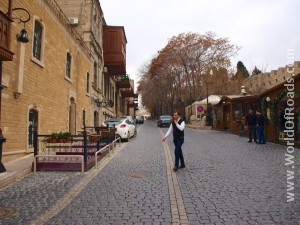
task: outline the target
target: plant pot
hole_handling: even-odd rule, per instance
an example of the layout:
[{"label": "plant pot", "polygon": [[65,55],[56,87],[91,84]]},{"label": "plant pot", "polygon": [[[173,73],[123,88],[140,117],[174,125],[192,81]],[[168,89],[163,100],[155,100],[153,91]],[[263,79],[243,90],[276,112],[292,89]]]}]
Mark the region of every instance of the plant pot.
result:
[{"label": "plant pot", "polygon": [[91,142],[95,142],[99,141],[99,140],[101,136],[99,135],[90,135],[89,138],[90,143]]}]

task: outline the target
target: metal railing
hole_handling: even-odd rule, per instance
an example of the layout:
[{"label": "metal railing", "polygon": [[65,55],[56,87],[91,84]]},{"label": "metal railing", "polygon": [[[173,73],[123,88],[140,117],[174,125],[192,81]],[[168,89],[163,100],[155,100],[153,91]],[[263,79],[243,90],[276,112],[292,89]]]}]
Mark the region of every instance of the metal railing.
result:
[{"label": "metal railing", "polygon": [[79,33],[74,28],[70,26],[69,20],[63,12],[55,0],[44,0],[44,1],[54,14],[61,23],[73,38],[75,41],[80,40],[80,46],[87,56],[90,57],[92,53],[91,52],[90,50],[84,42]]},{"label": "metal railing", "polygon": [[[96,161],[95,154],[97,152],[104,147],[111,144],[114,145],[115,137],[115,129],[107,127],[84,127],[82,134],[78,135],[72,135],[68,138],[56,140],[49,135],[39,135],[35,129],[34,132],[33,144],[34,148],[34,156],[38,158],[44,157],[40,160],[36,158],[36,163],[42,167],[40,168],[50,168],[54,170],[58,163],[67,164],[72,164],[72,169],[79,166],[75,164],[82,156],[83,158],[84,167],[86,170],[95,164]],[[75,161],[73,160],[76,155],[78,157]]]}]

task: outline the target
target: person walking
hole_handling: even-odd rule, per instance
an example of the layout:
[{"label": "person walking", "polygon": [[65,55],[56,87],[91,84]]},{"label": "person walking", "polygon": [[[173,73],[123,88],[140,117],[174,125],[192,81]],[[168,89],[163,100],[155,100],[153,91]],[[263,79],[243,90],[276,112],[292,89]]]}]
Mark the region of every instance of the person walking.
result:
[{"label": "person walking", "polygon": [[248,128],[248,135],[249,139],[248,143],[252,142],[252,136],[254,140],[254,142],[257,142],[256,125],[257,116],[256,115],[252,109],[250,109],[248,115],[246,117],[245,124],[245,128]]},{"label": "person walking", "polygon": [[[162,141],[165,142],[166,138],[172,133],[173,133],[173,140],[175,147],[175,164],[173,170],[175,172],[179,169],[185,168],[184,157],[183,158],[182,148],[181,148],[184,142],[184,135],[185,121],[180,117],[180,113],[176,112],[174,112],[173,115],[173,120],[167,132],[163,138],[162,137]],[[180,167],[179,164],[179,160],[180,162]]]},{"label": "person walking", "polygon": [[257,127],[257,131],[259,139],[260,140],[256,143],[259,144],[266,144],[266,140],[264,132],[265,122],[265,117],[262,115],[260,110],[258,110],[260,109],[256,110],[257,120],[256,119]]}]

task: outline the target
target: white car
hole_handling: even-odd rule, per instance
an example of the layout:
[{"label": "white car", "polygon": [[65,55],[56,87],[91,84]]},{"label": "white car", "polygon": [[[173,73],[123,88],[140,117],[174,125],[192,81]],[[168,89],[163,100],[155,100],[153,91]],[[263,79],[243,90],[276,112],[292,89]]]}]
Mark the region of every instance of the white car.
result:
[{"label": "white car", "polygon": [[112,119],[107,120],[101,125],[111,127],[115,126],[116,129],[117,127],[116,134],[117,136],[122,137],[120,138],[128,142],[130,138],[136,135],[137,133],[136,127],[134,123],[132,123],[129,119],[125,118],[114,118]]}]

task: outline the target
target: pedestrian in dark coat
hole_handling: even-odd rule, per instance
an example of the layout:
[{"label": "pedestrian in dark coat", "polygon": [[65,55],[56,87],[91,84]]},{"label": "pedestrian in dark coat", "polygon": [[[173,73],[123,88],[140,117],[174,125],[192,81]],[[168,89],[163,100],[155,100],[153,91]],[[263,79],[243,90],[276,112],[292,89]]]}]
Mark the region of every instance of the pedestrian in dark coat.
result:
[{"label": "pedestrian in dark coat", "polygon": [[258,144],[266,144],[266,139],[264,131],[265,125],[265,118],[259,109],[257,111],[256,109],[257,121],[256,119],[257,127],[257,131],[259,139],[260,140],[256,143]]},{"label": "pedestrian in dark coat", "polygon": [[254,140],[254,142],[257,142],[256,125],[256,121],[257,117],[253,110],[251,109],[250,108],[248,115],[246,117],[245,123],[245,127],[248,128],[248,133],[249,141],[248,141],[249,143],[252,142],[252,136]]}]

